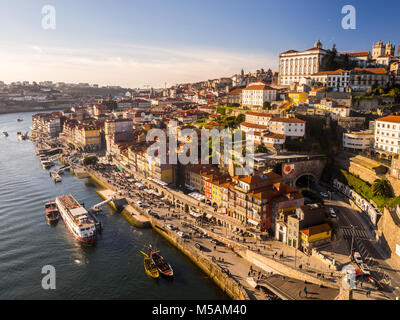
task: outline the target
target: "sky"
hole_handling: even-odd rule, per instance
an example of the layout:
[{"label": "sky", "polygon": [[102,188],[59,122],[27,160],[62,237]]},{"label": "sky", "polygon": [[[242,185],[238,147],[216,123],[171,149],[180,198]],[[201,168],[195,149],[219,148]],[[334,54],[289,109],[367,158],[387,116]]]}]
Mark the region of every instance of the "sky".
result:
[{"label": "sky", "polygon": [[[240,72],[242,68],[247,72],[253,72],[261,68],[277,71],[279,53],[292,49],[303,50],[310,49],[319,38],[325,48],[331,48],[334,43],[339,51],[371,51],[372,43],[380,40],[400,44],[399,22],[400,0],[386,0],[379,2],[367,0],[245,0],[129,0],[18,0],[14,1],[0,0],[0,80],[9,83],[15,81],[30,81],[81,82],[103,85],[118,85],[131,88],[143,87],[147,85],[154,87],[170,86],[179,83],[198,81],[233,75]],[[342,7],[350,4],[356,8],[356,30],[346,30],[342,28]],[[55,7],[55,29],[44,29],[41,24],[45,16],[41,10],[46,4]]]}]

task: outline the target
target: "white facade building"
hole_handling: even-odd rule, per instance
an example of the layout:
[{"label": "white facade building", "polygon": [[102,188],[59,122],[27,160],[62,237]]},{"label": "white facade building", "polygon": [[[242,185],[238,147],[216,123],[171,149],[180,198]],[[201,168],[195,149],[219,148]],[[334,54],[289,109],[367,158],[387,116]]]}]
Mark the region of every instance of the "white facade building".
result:
[{"label": "white facade building", "polygon": [[333,88],[337,91],[343,92],[345,89],[349,87],[350,79],[350,71],[339,69],[337,70],[333,71],[324,71],[316,73],[311,76],[312,80],[317,83],[321,83],[323,86],[327,86]]},{"label": "white facade building", "polygon": [[316,73],[320,72],[322,60],[326,54],[326,50],[322,49],[322,45],[319,40],[315,43],[314,48],[304,51],[290,50],[280,54],[279,61],[279,85],[284,86],[289,86],[293,82],[300,82],[303,77],[308,77]]},{"label": "white facade building", "polygon": [[305,133],[305,130],[306,122],[302,120],[295,118],[272,118],[269,123],[269,130],[273,133],[279,134],[283,135],[287,137],[304,137]]},{"label": "white facade building", "polygon": [[374,141],[374,132],[371,130],[367,130],[358,132],[343,133],[343,148],[357,150],[361,151],[373,147]]},{"label": "white facade building", "polygon": [[399,154],[400,150],[400,116],[394,116],[390,115],[376,120],[375,125],[375,140],[374,145],[375,151],[388,155]]},{"label": "white facade building", "polygon": [[257,83],[252,83],[246,88],[242,90],[242,104],[246,106],[257,106],[262,107],[265,101],[271,102],[276,100],[277,96],[277,90],[272,88],[261,82]]},{"label": "white facade building", "polygon": [[246,122],[256,124],[267,126],[268,126],[269,121],[275,116],[279,116],[275,114],[274,114],[259,112],[252,112],[250,111],[246,113]]}]

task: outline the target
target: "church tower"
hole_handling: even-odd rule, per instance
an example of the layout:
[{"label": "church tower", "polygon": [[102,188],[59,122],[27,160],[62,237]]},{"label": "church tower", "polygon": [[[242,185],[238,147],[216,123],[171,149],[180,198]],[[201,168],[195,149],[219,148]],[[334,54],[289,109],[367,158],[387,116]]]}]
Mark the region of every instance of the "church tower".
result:
[{"label": "church tower", "polygon": [[314,45],[315,48],[322,49],[322,44],[320,40],[318,40]]},{"label": "church tower", "polygon": [[386,44],[385,53],[385,54],[394,56],[395,51],[395,47],[390,41]]},{"label": "church tower", "polygon": [[379,57],[380,56],[385,54],[385,47],[382,41],[380,40],[374,45],[373,46],[372,55],[372,59],[375,59]]}]

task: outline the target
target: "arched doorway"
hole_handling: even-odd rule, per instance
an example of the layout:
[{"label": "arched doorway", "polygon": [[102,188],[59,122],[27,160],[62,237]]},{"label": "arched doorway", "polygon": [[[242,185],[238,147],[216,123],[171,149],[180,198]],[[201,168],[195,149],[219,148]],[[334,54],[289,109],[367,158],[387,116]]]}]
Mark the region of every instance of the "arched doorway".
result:
[{"label": "arched doorway", "polygon": [[309,188],[317,182],[318,180],[314,175],[310,173],[305,173],[307,174],[303,174],[297,178],[295,182],[295,186],[298,188]]}]

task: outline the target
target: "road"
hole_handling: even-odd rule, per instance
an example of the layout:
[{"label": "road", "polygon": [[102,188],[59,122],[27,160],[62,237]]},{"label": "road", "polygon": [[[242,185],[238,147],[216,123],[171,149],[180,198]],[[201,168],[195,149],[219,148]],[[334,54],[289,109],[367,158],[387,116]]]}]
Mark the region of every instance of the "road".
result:
[{"label": "road", "polygon": [[[394,299],[400,296],[400,270],[393,269],[386,261],[387,258],[376,241],[373,228],[362,214],[356,210],[352,208],[346,196],[333,191],[331,200],[325,200],[325,205],[334,208],[337,215],[337,223],[342,235],[348,246],[349,257],[350,255],[351,247],[360,253],[364,262],[368,265],[371,271],[371,275],[383,285],[383,291],[379,293],[375,291],[376,295],[388,299]],[[318,192],[323,191],[328,191],[326,187],[318,186],[314,188]]]}]

